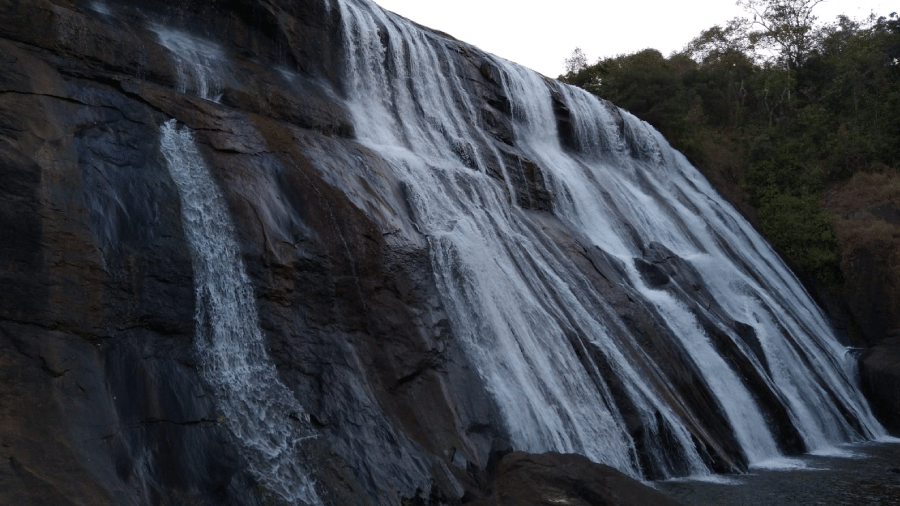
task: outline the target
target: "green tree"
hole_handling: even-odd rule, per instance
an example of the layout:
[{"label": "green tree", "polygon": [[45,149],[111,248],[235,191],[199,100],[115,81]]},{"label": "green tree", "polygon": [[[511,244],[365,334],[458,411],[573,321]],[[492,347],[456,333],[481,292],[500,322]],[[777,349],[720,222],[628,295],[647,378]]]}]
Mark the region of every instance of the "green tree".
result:
[{"label": "green tree", "polygon": [[795,68],[802,64],[814,46],[815,34],[814,26],[817,19],[812,10],[824,0],[738,0],[737,4],[753,15],[751,25],[760,29],[749,33],[751,45],[777,50],[779,59],[789,68]]},{"label": "green tree", "polygon": [[749,31],[750,23],[747,19],[737,17],[728,22],[725,27],[716,25],[706,30],[689,42],[682,52],[699,63],[703,63],[709,59],[716,59],[726,55],[740,54],[752,56],[753,52],[750,43]]},{"label": "green tree", "polygon": [[[686,128],[685,122],[690,109],[698,103],[697,97],[684,86],[683,75],[697,68],[695,62],[683,55],[675,55],[667,59],[656,49],[647,49],[631,54],[602,59],[595,65],[576,75],[576,81],[581,78],[584,88],[632,112],[653,125],[671,139],[676,139],[683,135]],[[584,83],[586,77],[590,80]]]},{"label": "green tree", "polygon": [[580,47],[576,47],[573,51],[572,55],[564,60],[566,72],[568,74],[573,74],[585,69],[588,65],[587,57]]},{"label": "green tree", "polygon": [[761,231],[771,243],[781,250],[795,265],[827,285],[837,285],[844,282],[840,267],[841,255],[831,223],[831,217],[819,206],[818,195],[812,194],[800,196],[782,193],[775,193],[762,198],[759,209],[759,219]]},{"label": "green tree", "polygon": [[626,108],[655,127],[699,168],[728,199],[735,203],[786,256],[793,265],[824,284],[833,286],[843,280],[840,269],[841,248],[831,226],[833,217],[822,208],[821,200],[833,184],[849,179],[856,171],[877,172],[900,167],[900,48],[900,21],[896,15],[859,21],[842,17],[832,24],[818,25],[812,11],[821,0],[740,0],[753,18],[737,18],[703,31],[680,52],[666,57],[652,49],[600,59],[593,65],[573,65],[561,79]]},{"label": "green tree", "polygon": [[823,28],[819,46],[799,70],[798,75],[805,103],[803,111],[819,109],[821,118],[813,124],[804,124],[804,132],[819,131],[817,141],[819,158],[828,169],[824,175],[830,180],[844,179],[861,170],[878,171],[879,167],[900,165],[900,120],[897,113],[900,108],[900,68],[895,55],[900,45],[900,30],[896,30],[896,14],[888,18],[870,18],[864,21],[855,21],[843,16]]}]

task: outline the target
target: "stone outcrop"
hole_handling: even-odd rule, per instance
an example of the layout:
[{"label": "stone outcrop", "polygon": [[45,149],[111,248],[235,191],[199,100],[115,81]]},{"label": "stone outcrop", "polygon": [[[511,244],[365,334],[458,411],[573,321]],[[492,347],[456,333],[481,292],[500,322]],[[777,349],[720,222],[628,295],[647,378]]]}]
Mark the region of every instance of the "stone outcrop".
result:
[{"label": "stone outcrop", "polygon": [[900,366],[897,337],[900,332],[900,232],[900,175],[889,172],[879,174],[857,173],[848,181],[834,186],[823,196],[822,205],[835,214],[834,225],[841,248],[842,261],[841,266],[846,278],[843,286],[836,291],[820,288],[820,298],[833,317],[837,326],[847,331],[853,345],[864,348],[859,364],[865,392],[879,418],[893,434],[900,435],[900,400],[897,396],[900,388]]},{"label": "stone outcrop", "polygon": [[895,435],[900,435],[900,331],[893,331],[877,345],[864,351],[860,358],[860,366],[864,392],[870,400],[874,410],[889,431]]}]

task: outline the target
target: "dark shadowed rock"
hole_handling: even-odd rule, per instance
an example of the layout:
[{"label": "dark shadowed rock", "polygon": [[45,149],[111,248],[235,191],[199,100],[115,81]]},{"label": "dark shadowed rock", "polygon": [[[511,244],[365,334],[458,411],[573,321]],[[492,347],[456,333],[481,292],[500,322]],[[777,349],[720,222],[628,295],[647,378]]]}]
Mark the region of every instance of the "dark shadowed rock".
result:
[{"label": "dark shadowed rock", "polygon": [[514,452],[503,457],[498,464],[490,489],[490,495],[466,504],[473,506],[546,506],[560,504],[575,506],[676,506],[680,504],[661,493],[607,466],[594,463],[580,455],[552,453],[538,454],[529,454],[522,452]]},{"label": "dark shadowed rock", "polygon": [[888,430],[895,436],[900,436],[900,330],[895,330],[890,332],[886,338],[877,345],[863,352],[860,358],[860,372],[865,393],[870,400],[873,408]]},{"label": "dark shadowed rock", "polygon": [[[190,256],[181,222],[178,195],[159,151],[159,124],[174,116],[194,130],[242,233],[242,253],[259,300],[259,316],[282,379],[300,395],[320,436],[308,449],[324,499],[331,504],[397,504],[416,497],[461,497],[451,466],[485,468],[492,448],[504,440],[493,405],[453,339],[432,278],[424,241],[397,249],[367,215],[322,176],[358,181],[364,194],[402,194],[400,185],[379,187],[361,176],[385,163],[355,143],[347,112],[330,87],[339,86],[337,20],[319,1],[287,2],[79,2],[38,0],[34,2],[0,1],[0,264],[0,398],[0,504],[257,504],[271,498],[249,472],[232,435],[222,426],[215,400],[198,373],[194,349],[194,298]],[[218,104],[175,91],[176,68],[152,27],[159,25],[218,40],[236,70],[227,81]],[[511,127],[494,69],[480,70],[474,56],[468,72],[476,78],[492,132],[511,141]],[[412,230],[405,209],[396,209],[395,226]],[[533,166],[524,178],[541,181]]]},{"label": "dark shadowed rock", "polygon": [[836,288],[812,285],[819,301],[829,312],[837,327],[845,333],[848,342],[855,346],[869,348],[860,357],[860,369],[866,394],[880,419],[895,435],[900,429],[900,403],[897,398],[899,371],[897,365],[897,333],[900,328],[900,229],[900,176],[896,172],[886,171],[882,173],[856,173],[850,180],[835,184],[822,194],[821,204],[834,214],[833,224],[841,251],[841,269],[845,277],[844,285]]}]

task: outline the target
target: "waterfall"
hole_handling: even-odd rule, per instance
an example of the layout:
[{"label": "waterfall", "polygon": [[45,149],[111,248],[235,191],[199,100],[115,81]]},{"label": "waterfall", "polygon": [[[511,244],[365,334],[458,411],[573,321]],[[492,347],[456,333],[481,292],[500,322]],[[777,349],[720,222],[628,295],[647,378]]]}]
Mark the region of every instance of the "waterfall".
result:
[{"label": "waterfall", "polygon": [[[383,10],[367,0],[326,0],[325,9],[339,17],[345,58],[340,93],[352,118],[357,141],[382,157],[403,190],[403,201],[393,209],[408,209],[417,244],[427,244],[435,282],[456,339],[498,408],[506,435],[516,450],[575,452],[639,478],[709,475],[715,469],[801,466],[785,454],[801,451],[838,455],[842,444],[885,436],[856,387],[854,361],[833,334],[823,314],[775,252],[696,170],[646,123],[602,100],[491,55],[471,56],[467,47]],[[182,197],[185,228],[193,253],[197,300],[197,345],[204,376],[220,399],[225,424],[245,446],[253,469],[268,487],[289,501],[320,502],[303,464],[303,441],[312,432],[295,397],[281,382],[266,353],[253,298],[228,215],[187,128],[177,129],[173,119],[161,128],[162,148]],[[223,51],[211,42],[158,26],[152,28],[172,56],[178,91],[216,101],[234,79]],[[486,129],[468,58],[476,58],[503,97],[497,110],[512,117],[512,139],[496,137]],[[576,247],[558,240],[564,234]]]},{"label": "waterfall", "polygon": [[312,481],[304,468],[303,441],[313,436],[304,411],[291,392],[280,380],[274,365],[269,359],[259,325],[254,294],[240,256],[234,228],[224,202],[187,127],[178,129],[174,118],[160,126],[161,149],[180,196],[183,226],[192,254],[196,304],[196,327],[195,344],[202,375],[216,395],[221,413],[220,422],[231,431],[243,446],[252,470],[266,488],[293,504],[321,505]]},{"label": "waterfall", "polygon": [[[750,467],[796,466],[783,456],[787,429],[774,427],[765,409],[781,412],[807,452],[835,453],[841,444],[885,436],[856,387],[853,359],[837,341],[821,311],[773,250],[688,162],[646,123],[582,91],[554,82],[500,58],[486,56],[487,63],[498,69],[514,117],[515,147],[541,170],[552,205],[551,211],[525,209],[517,199],[507,147],[485,133],[460,66],[459,44],[427,31],[364,0],[338,0],[345,54],[345,95],[360,142],[385,158],[404,187],[416,227],[427,238],[435,278],[454,331],[499,408],[515,449],[579,453],[639,478],[710,474],[709,453],[721,451],[707,445],[716,424],[690,409],[692,402],[676,384],[659,346],[683,354],[695,380]],[[540,224],[542,220],[565,228],[618,269],[617,283],[669,338],[654,347],[607,299]],[[662,269],[657,264],[676,265],[681,277],[693,283],[649,282],[645,269]],[[554,100],[562,103],[570,118],[571,142],[562,142]]]},{"label": "waterfall", "polygon": [[208,100],[218,102],[224,89],[223,76],[227,75],[227,60],[221,49],[214,43],[159,25],[151,25],[151,29],[156,32],[161,45],[167,48],[171,54],[176,72],[176,83],[180,92],[192,94]]}]

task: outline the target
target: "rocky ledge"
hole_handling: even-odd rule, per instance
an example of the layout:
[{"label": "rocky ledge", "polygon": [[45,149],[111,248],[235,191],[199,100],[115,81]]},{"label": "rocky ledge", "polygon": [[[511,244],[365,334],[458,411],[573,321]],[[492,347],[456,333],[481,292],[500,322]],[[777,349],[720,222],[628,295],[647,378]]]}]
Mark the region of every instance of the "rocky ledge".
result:
[{"label": "rocky ledge", "polygon": [[506,454],[498,463],[493,481],[488,488],[488,496],[471,502],[469,506],[539,506],[555,504],[574,506],[600,506],[605,505],[628,506],[679,506],[677,502],[657,491],[607,466],[594,463],[580,455],[549,453],[535,455],[521,452]]},{"label": "rocky ledge", "polygon": [[900,436],[900,329],[888,332],[887,337],[875,346],[865,351],[860,358],[861,374],[864,391],[877,415],[888,430],[895,436]]}]

